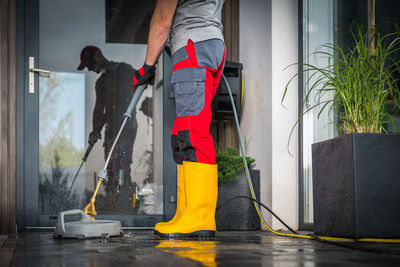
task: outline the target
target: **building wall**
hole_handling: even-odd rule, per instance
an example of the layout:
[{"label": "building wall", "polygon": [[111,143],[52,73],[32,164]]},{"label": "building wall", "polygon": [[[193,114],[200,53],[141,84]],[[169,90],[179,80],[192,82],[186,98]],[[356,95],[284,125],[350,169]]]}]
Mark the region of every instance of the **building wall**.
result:
[{"label": "building wall", "polygon": [[16,85],[16,65],[16,52],[17,48],[16,43],[16,1],[10,0],[0,0],[0,234],[15,233],[16,229],[16,163],[16,112],[17,108],[16,101],[16,96],[17,92]]},{"label": "building wall", "polygon": [[[299,179],[298,172],[298,142],[297,127],[295,130],[288,148],[288,143],[290,132],[298,119],[298,84],[297,79],[293,80],[289,88],[289,92],[282,106],[281,101],[285,86],[289,80],[296,72],[297,68],[291,68],[288,70],[284,70],[288,65],[298,62],[298,0],[273,0],[272,3],[272,110],[272,181],[273,193],[272,197],[273,209],[291,226],[298,228],[298,210],[299,206],[298,199],[298,183]],[[282,227],[276,220],[273,225],[277,228]]]},{"label": "building wall", "polygon": [[[261,201],[266,204],[286,222],[292,227],[298,228],[298,145],[297,128],[292,136],[289,147],[287,146],[290,132],[298,117],[298,94],[297,81],[294,79],[284,102],[285,108],[281,103],[285,85],[294,74],[297,69],[284,70],[285,67],[298,61],[298,13],[297,0],[240,0],[240,61],[244,66],[244,77],[245,99],[241,122],[242,135],[246,139],[247,147],[247,154],[255,158],[256,162],[255,168],[261,170]],[[281,224],[274,219],[271,226],[276,229],[284,228]],[[266,220],[271,224],[271,217],[264,212]]]}]

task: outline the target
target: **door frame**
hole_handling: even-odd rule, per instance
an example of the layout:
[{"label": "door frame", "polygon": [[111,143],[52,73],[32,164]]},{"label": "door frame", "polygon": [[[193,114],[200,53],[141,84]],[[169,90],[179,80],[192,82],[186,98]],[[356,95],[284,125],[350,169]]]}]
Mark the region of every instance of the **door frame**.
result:
[{"label": "door frame", "polygon": [[[38,75],[35,75],[35,94],[28,93],[29,63],[27,59],[31,56],[35,57],[35,67],[38,67],[39,53],[39,0],[18,0],[17,7],[17,34],[18,38],[17,69],[18,88],[17,97],[17,171],[17,231],[36,230],[42,228],[51,228],[55,226],[57,216],[39,215],[39,201],[38,176],[39,160],[39,112]],[[174,117],[162,115],[163,138],[160,143],[163,154],[170,153],[162,162],[163,188],[163,215],[97,215],[96,219],[110,219],[119,220],[128,228],[149,228],[159,221],[163,221],[173,216],[176,205],[176,166],[172,159],[172,152],[170,146],[170,132],[168,132],[172,127]],[[170,115],[175,109],[174,100],[169,99],[166,93],[157,94],[163,97],[163,101],[159,101],[163,105],[161,110],[168,108]],[[160,83],[162,87],[170,83],[170,78],[164,79]],[[169,69],[169,67],[163,64],[163,69]],[[168,134],[168,138],[164,135]]]},{"label": "door frame", "polygon": [[[39,221],[38,214],[38,206],[34,204],[31,200],[36,199],[36,204],[38,200],[38,190],[29,190],[34,182],[38,182],[38,173],[32,170],[39,167],[38,154],[34,155],[34,151],[38,151],[38,128],[34,131],[35,122],[38,127],[38,112],[34,112],[39,100],[37,92],[33,94],[28,94],[27,82],[29,74],[28,68],[29,64],[28,60],[29,56],[37,57],[39,53],[38,46],[38,35],[33,31],[38,29],[38,16],[35,17],[29,14],[38,13],[38,0],[28,1],[22,0],[18,0],[17,8],[18,46],[17,63],[18,61],[17,104],[18,108],[17,137],[17,164],[18,168],[17,175],[17,202],[18,212],[17,223],[18,231],[24,230],[27,226],[38,225]],[[38,77],[35,75],[34,83],[38,85]],[[32,129],[33,132],[27,133],[27,129]],[[30,46],[26,45],[29,42],[35,45]],[[29,174],[29,178],[25,177]]]}]

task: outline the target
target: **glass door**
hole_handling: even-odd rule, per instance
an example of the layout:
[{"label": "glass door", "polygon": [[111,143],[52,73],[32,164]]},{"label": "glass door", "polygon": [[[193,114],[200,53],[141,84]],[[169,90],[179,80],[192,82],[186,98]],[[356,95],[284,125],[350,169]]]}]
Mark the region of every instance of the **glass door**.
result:
[{"label": "glass door", "polygon": [[[108,1],[104,0],[72,1],[52,0],[38,0],[36,1],[23,1],[25,13],[25,48],[24,55],[27,69],[25,77],[24,99],[25,103],[24,145],[23,220],[22,226],[31,227],[55,226],[57,212],[70,209],[83,209],[88,202],[95,188],[97,173],[104,167],[105,159],[122,124],[124,113],[133,95],[131,85],[135,69],[144,63],[146,46],[142,44],[120,43],[112,43],[106,21],[118,21],[118,10],[114,15],[106,12]],[[95,205],[98,219],[111,219],[120,220],[124,226],[150,227],[163,218],[163,175],[154,175],[156,169],[163,169],[163,166],[155,166],[154,159],[158,149],[162,152],[162,148],[153,146],[154,119],[153,106],[153,87],[148,87],[141,98],[132,119],[128,122],[112,155],[107,172],[107,179],[100,189]]]}]

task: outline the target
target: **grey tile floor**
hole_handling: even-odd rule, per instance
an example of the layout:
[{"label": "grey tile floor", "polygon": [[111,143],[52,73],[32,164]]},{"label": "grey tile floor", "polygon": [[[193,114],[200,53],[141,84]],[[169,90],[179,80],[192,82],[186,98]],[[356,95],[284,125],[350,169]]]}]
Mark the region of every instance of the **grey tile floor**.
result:
[{"label": "grey tile floor", "polygon": [[[400,266],[400,256],[380,254],[355,250],[308,240],[279,237],[267,232],[218,232],[215,239],[206,241],[190,240],[164,240],[156,238],[151,231],[129,231],[122,237],[108,239],[64,240],[53,239],[50,232],[23,233],[15,237],[9,237],[0,249],[0,266],[132,266],[281,266]],[[377,248],[400,254],[400,245],[381,245],[365,244],[364,248]]]}]

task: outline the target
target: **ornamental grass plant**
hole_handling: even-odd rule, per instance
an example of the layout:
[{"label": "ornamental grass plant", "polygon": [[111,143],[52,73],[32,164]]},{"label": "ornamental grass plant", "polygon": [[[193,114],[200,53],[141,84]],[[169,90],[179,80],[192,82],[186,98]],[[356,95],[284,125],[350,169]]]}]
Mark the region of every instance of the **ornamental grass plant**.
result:
[{"label": "ornamental grass plant", "polygon": [[346,134],[355,133],[378,133],[387,132],[385,125],[390,121],[394,124],[391,116],[388,112],[387,105],[390,100],[395,106],[399,106],[399,81],[400,60],[395,58],[400,48],[400,33],[396,24],[396,32],[383,35],[375,27],[372,32],[365,31],[358,25],[351,27],[351,31],[354,44],[353,48],[345,48],[332,44],[326,44],[319,46],[312,56],[327,58],[328,65],[322,68],[311,64],[297,63],[289,66],[298,65],[301,70],[289,80],[285,88],[282,103],[286,95],[290,82],[299,75],[308,74],[308,78],[305,79],[304,87],[309,89],[305,93],[300,119],[308,112],[319,106],[318,119],[324,110],[334,113],[336,121],[339,127],[339,132]]}]

